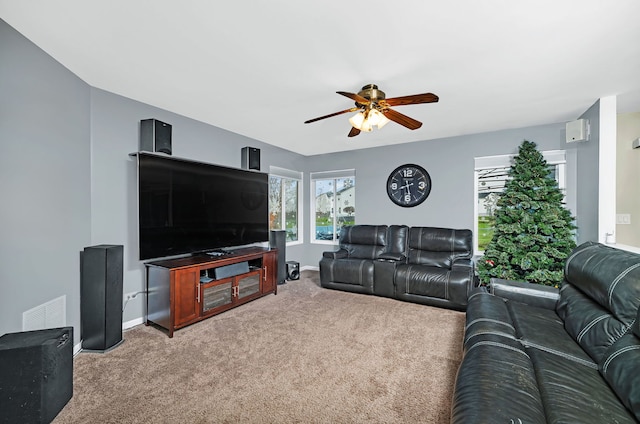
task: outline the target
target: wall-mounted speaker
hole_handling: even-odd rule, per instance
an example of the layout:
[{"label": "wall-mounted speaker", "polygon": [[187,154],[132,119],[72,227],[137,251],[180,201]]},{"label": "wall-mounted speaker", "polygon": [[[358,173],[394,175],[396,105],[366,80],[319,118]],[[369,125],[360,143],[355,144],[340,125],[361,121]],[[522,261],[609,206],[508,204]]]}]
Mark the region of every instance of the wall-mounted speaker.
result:
[{"label": "wall-mounted speaker", "polygon": [[277,256],[277,284],[285,284],[287,276],[286,263],[285,265],[286,257],[286,231],[282,230],[271,230],[269,239],[270,243],[270,247],[278,249]]},{"label": "wall-mounted speaker", "polygon": [[567,143],[587,141],[589,137],[589,124],[588,120],[584,119],[579,119],[579,120],[567,122],[565,127],[566,131],[566,141]]},{"label": "wall-mounted speaker", "polygon": [[58,328],[5,334],[0,339],[0,423],[50,423],[73,396],[73,327]]},{"label": "wall-mounted speaker", "polygon": [[172,155],[172,125],[153,119],[140,120],[140,151],[159,152],[164,153],[168,155]]},{"label": "wall-mounted speaker", "polygon": [[241,151],[241,165],[242,169],[251,170],[260,170],[260,149],[251,147],[243,147]]},{"label": "wall-mounted speaker", "polygon": [[85,248],[82,255],[80,298],[82,348],[86,350],[103,352],[112,349],[122,342],[123,269],[123,245],[98,245]]},{"label": "wall-mounted speaker", "polygon": [[288,261],[286,262],[287,272],[287,279],[290,280],[299,280],[300,276],[300,266],[298,262],[292,261]]}]

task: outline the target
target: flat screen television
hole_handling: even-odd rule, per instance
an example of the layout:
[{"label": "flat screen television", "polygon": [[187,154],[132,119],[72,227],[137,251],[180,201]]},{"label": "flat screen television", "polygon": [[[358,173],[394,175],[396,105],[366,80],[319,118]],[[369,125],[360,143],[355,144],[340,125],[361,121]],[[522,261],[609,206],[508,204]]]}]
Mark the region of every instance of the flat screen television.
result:
[{"label": "flat screen television", "polygon": [[139,260],[181,255],[268,241],[269,237],[268,204],[268,174],[146,153],[137,153],[138,165],[139,252]]}]

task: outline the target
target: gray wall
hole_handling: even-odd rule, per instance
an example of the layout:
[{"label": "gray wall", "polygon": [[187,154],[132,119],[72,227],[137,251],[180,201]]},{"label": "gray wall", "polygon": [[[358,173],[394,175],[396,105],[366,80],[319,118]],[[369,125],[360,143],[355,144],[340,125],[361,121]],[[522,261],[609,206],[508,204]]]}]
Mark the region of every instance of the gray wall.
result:
[{"label": "gray wall", "polygon": [[589,241],[598,241],[599,201],[598,193],[599,179],[599,143],[600,121],[600,101],[595,102],[579,119],[588,119],[590,124],[590,137],[588,142],[573,143],[577,157],[576,177],[579,182],[576,193],[577,199],[577,205],[576,212],[578,229],[577,234],[578,243]]},{"label": "gray wall", "polygon": [[[0,259],[0,333],[22,331],[22,312],[61,296],[66,296],[66,324],[74,327],[76,344],[80,341],[80,252],[87,246],[104,243],[123,244],[125,248],[124,293],[143,290],[143,265],[137,260],[136,163],[128,154],[138,150],[138,129],[140,119],[155,118],[173,124],[174,156],[239,167],[241,147],[250,146],[261,148],[262,170],[267,172],[270,165],[303,171],[304,158],[300,155],[89,86],[0,19],[0,182],[2,189]],[[140,320],[143,315],[143,295],[126,305],[123,321]],[[288,258],[298,261],[303,246],[288,248]]]},{"label": "gray wall", "polygon": [[0,334],[22,330],[22,312],[61,296],[66,296],[66,325],[73,325],[79,336],[79,253],[90,241],[91,202],[90,195],[90,162],[89,103],[90,89],[87,85],[5,23],[0,20],[0,179],[2,197],[0,209]]},{"label": "gray wall", "polygon": [[[352,168],[356,170],[356,222],[362,224],[404,224],[412,226],[436,226],[456,228],[473,228],[474,193],[474,157],[515,154],[524,139],[535,142],[540,150],[555,150],[567,148],[564,138],[564,123],[560,123],[434,140],[308,157],[308,171],[333,170]],[[430,195],[424,203],[414,208],[405,208],[394,205],[387,197],[385,185],[388,176],[393,169],[404,163],[415,163],[424,167],[431,174],[432,188]],[[304,265],[317,266],[323,250],[334,250],[332,245],[312,244],[304,251]],[[575,179],[568,179],[568,192],[575,192]],[[568,155],[568,168],[575,167],[575,156]],[[307,225],[305,229],[307,239],[311,231]],[[307,198],[311,195],[307,189]]]},{"label": "gray wall", "polygon": [[[136,160],[128,154],[138,151],[139,135],[139,120],[149,118],[155,118],[172,125],[172,156],[239,168],[241,164],[241,148],[245,146],[261,148],[261,170],[268,172],[270,165],[302,171],[303,156],[237,134],[120,96],[94,88],[91,93],[91,244],[112,243],[125,246],[124,270],[124,294],[144,290],[144,264],[138,260],[137,220]],[[143,314],[143,296],[138,296],[127,304],[122,318],[125,322],[141,318]],[[288,260],[301,260],[302,246],[293,246],[287,249]]]},{"label": "gray wall", "polygon": [[[306,157],[160,109],[89,86],[0,20],[0,178],[3,196],[0,220],[2,227],[0,282],[0,333],[20,331],[22,312],[62,295],[67,297],[67,324],[75,327],[77,344],[80,334],[79,254],[85,246],[106,243],[123,244],[125,248],[124,293],[144,290],[144,269],[137,257],[136,162],[129,154],[138,150],[139,120],[155,118],[172,124],[174,156],[230,166],[240,167],[240,149],[246,145],[261,148],[262,170],[268,172],[270,165],[304,172],[304,209],[302,217],[305,243],[287,248],[287,260],[298,260],[302,266],[316,266],[323,250],[333,250],[333,246],[310,244],[309,172],[355,168],[357,184],[357,223],[398,224],[473,228],[473,157],[515,153],[523,139],[534,141],[541,150],[568,149],[568,196],[575,205],[577,197],[592,197],[597,190],[597,172],[593,173],[592,154],[584,154],[585,165],[578,167],[579,149],[593,149],[589,145],[569,146],[564,145],[564,124],[554,124],[355,151]],[[388,200],[384,186],[389,172],[400,164],[413,162],[425,166],[434,182],[431,195],[423,205],[408,209],[395,206]],[[127,304],[123,317],[125,322],[143,318],[143,295]],[[581,214],[597,214],[597,203],[582,201],[577,205]],[[593,127],[596,117],[590,117]]]}]

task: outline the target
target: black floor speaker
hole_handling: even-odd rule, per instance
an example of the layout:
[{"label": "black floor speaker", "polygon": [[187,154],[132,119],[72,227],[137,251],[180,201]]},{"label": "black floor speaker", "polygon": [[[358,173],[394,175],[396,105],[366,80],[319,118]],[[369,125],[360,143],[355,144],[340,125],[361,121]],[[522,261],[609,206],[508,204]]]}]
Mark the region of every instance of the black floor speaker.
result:
[{"label": "black floor speaker", "polygon": [[6,334],[0,337],[0,423],[50,423],[73,396],[73,327],[59,328]]},{"label": "black floor speaker", "polygon": [[81,295],[81,336],[83,349],[93,351],[106,351],[118,345],[122,340],[123,271],[123,245],[98,245],[85,248],[82,256]]},{"label": "black floor speaker", "polygon": [[292,261],[287,261],[286,264],[286,269],[287,279],[290,280],[299,280],[300,276],[300,267],[298,262]]},{"label": "black floor speaker", "polygon": [[286,232],[283,230],[270,230],[270,247],[278,249],[277,258],[277,284],[285,284],[287,275],[286,272],[286,266],[285,262],[286,254]]}]

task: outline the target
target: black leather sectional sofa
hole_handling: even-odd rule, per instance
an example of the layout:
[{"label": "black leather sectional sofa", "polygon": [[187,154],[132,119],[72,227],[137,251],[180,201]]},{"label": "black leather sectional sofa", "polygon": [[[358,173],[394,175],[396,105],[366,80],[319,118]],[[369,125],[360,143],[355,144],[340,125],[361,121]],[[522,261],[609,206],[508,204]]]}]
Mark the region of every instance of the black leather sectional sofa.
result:
[{"label": "black leather sectional sofa", "polygon": [[565,262],[565,279],[560,290],[524,282],[492,280],[489,291],[482,287],[474,289],[470,296],[466,316],[463,359],[457,375],[454,392],[451,423],[487,423],[635,423],[640,417],[640,255],[596,243],[585,243],[576,248]]},{"label": "black leather sectional sofa", "polygon": [[341,228],[338,251],[324,252],[320,264],[320,278],[322,287],[361,293],[372,294],[418,303],[460,310],[466,309],[468,295],[475,285],[472,240],[472,231],[429,227],[410,227],[398,225],[354,225]]}]

